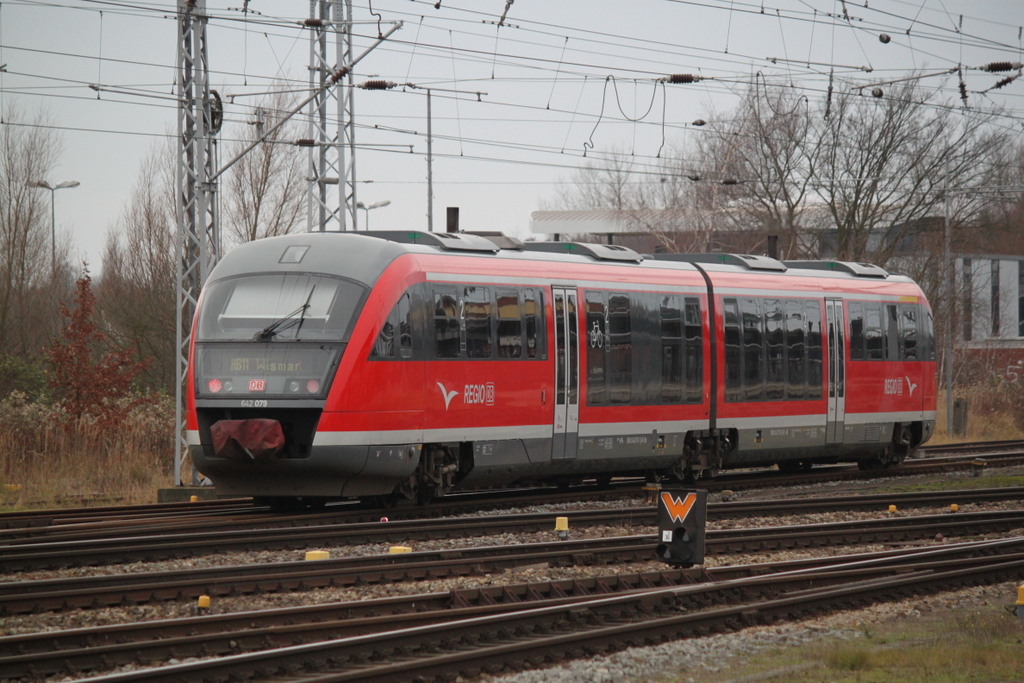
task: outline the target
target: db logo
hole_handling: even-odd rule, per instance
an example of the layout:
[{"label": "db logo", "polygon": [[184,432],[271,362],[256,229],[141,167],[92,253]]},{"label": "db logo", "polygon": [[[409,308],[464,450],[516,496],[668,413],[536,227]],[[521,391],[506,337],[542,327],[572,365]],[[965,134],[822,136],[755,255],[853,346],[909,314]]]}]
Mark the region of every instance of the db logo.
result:
[{"label": "db logo", "polygon": [[253,379],[249,381],[248,386],[248,390],[252,392],[260,392],[265,391],[266,385],[266,379]]}]

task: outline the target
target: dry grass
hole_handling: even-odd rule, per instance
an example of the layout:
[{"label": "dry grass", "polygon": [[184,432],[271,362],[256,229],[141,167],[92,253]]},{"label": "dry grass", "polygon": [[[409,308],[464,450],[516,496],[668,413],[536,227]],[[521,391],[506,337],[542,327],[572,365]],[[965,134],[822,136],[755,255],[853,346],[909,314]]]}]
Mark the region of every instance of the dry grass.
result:
[{"label": "dry grass", "polygon": [[[0,508],[51,507],[109,502],[154,503],[156,489],[173,485],[173,404],[169,398],[139,408],[113,432],[103,430],[86,420],[66,429],[61,415],[51,406],[27,401],[23,394],[14,392],[0,402]],[[938,444],[962,441],[1024,439],[1024,394],[1006,383],[957,387],[956,396],[969,402],[969,430],[965,438],[946,434],[945,395],[940,391],[936,431],[931,443]]]},{"label": "dry grass", "polygon": [[[907,683],[1018,682],[1024,679],[1024,664],[1021,657],[1021,643],[1024,638],[1024,623],[1004,611],[1001,605],[986,605],[980,607],[942,611],[912,617],[903,617],[861,628],[864,637],[852,641],[825,639],[787,648],[782,647],[747,658],[729,661],[722,670],[698,679],[710,683],[762,682],[811,683],[889,683],[896,681]],[[662,680],[677,683],[689,678],[668,676]]]},{"label": "dry grass", "polygon": [[954,397],[966,399],[968,404],[968,433],[962,437],[947,432],[946,399],[946,391],[939,390],[937,409],[936,429],[930,444],[940,444],[974,441],[1024,439],[1024,392],[1013,383],[1001,382],[990,384],[979,384],[955,387]]},{"label": "dry grass", "polygon": [[173,439],[173,405],[163,400],[138,408],[114,430],[102,429],[87,419],[68,426],[58,411],[51,406],[27,402],[24,396],[15,392],[0,402],[0,453],[4,453],[0,473],[0,505],[5,509],[55,507],[93,503],[155,503],[155,489],[172,484],[174,444]]}]

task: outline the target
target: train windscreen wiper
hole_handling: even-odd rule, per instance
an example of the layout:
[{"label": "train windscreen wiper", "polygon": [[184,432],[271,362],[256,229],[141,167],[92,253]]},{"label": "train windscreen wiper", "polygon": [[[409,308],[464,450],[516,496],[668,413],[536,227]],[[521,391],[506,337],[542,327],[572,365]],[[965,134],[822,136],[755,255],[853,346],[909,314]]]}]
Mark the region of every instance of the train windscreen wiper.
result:
[{"label": "train windscreen wiper", "polygon": [[296,309],[268,325],[254,336],[252,340],[264,342],[268,341],[274,337],[278,332],[282,332],[296,326],[296,337],[301,328],[306,312],[311,306],[311,299],[316,288],[315,284],[311,289],[308,295],[305,303]]}]

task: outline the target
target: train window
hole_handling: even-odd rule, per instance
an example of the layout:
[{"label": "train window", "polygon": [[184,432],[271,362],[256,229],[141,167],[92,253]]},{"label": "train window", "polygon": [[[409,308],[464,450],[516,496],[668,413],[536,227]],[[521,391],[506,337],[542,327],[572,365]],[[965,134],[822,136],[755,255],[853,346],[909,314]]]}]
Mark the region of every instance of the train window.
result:
[{"label": "train window", "polygon": [[665,403],[674,403],[681,402],[683,398],[683,357],[682,353],[683,331],[682,313],[678,296],[665,295],[661,297],[661,401]]},{"label": "train window", "polygon": [[460,330],[458,304],[454,287],[434,286],[434,319],[435,341],[435,354],[437,358],[448,359],[455,359],[460,357]]},{"label": "train window", "polygon": [[926,309],[922,308],[923,312],[923,316],[921,319],[922,326],[921,333],[921,360],[930,361],[935,361],[935,343],[932,313]]},{"label": "train window", "polygon": [[850,342],[850,360],[862,360],[864,357],[864,305],[859,302],[851,302],[848,306],[848,313],[850,321],[850,330],[849,334]]},{"label": "train window", "polygon": [[807,398],[813,400],[822,398],[823,373],[822,352],[822,318],[820,301],[808,300],[805,304],[805,319],[807,332],[806,337],[807,359]]},{"label": "train window", "polygon": [[760,303],[758,299],[746,298],[741,300],[743,332],[743,369],[744,401],[758,401],[763,399],[764,393],[763,380],[764,376],[763,329],[763,322]]},{"label": "train window", "polygon": [[623,294],[610,294],[608,298],[608,339],[609,343],[608,366],[609,402],[615,404],[629,404],[632,398],[632,338],[629,295]]},{"label": "train window", "polygon": [[401,358],[411,358],[413,353],[412,344],[411,299],[410,295],[407,291],[400,299],[398,303],[398,314],[399,352]]},{"label": "train window", "polygon": [[786,300],[785,304],[786,330],[786,360],[787,366],[786,399],[805,399],[807,381],[806,376],[804,319],[804,300]]},{"label": "train window", "polygon": [[518,290],[498,289],[496,293],[498,357],[506,359],[520,358],[522,354],[522,317]]},{"label": "train window", "polygon": [[368,290],[360,284],[334,277],[299,273],[276,273],[263,275],[251,275],[226,279],[210,283],[204,292],[204,302],[196,333],[196,341],[250,341],[256,338],[267,343],[300,340],[344,340],[348,338],[351,323]]},{"label": "train window", "polygon": [[865,347],[865,358],[868,360],[883,360],[884,356],[883,335],[881,312],[878,303],[869,303],[865,303],[865,320],[864,325]]},{"label": "train window", "polygon": [[601,405],[607,403],[606,372],[606,318],[605,295],[601,292],[587,291],[585,297],[586,322],[587,338],[587,404],[592,405]]},{"label": "train window", "polygon": [[786,354],[785,333],[782,302],[777,299],[766,299],[764,303],[765,313],[765,342],[766,358],[765,399],[770,400],[780,400],[784,398],[785,377],[785,358]]},{"label": "train window", "polygon": [[487,359],[492,357],[493,343],[490,289],[486,287],[476,286],[466,286],[463,290],[463,315],[465,326],[467,357],[471,359]]},{"label": "train window", "polygon": [[394,358],[394,311],[385,321],[371,350],[371,358]]},{"label": "train window", "polygon": [[900,349],[899,324],[897,306],[896,304],[884,304],[885,326],[886,354],[886,360],[899,360],[901,356]]},{"label": "train window", "polygon": [[703,327],[699,299],[695,297],[685,297],[685,315],[686,355],[685,360],[686,392],[685,401],[689,403],[701,403],[703,399]]},{"label": "train window", "polygon": [[738,300],[734,298],[723,299],[725,360],[726,367],[725,380],[725,389],[726,401],[735,402],[742,400],[742,353],[739,310]]},{"label": "train window", "polygon": [[918,360],[919,355],[918,351],[917,326],[917,312],[918,306],[915,304],[899,304],[900,342],[901,357],[906,360]]},{"label": "train window", "polygon": [[412,340],[410,320],[410,295],[407,291],[401,297],[382,326],[380,333],[371,350],[370,359],[394,359],[396,354],[395,338],[396,332],[399,336],[399,344],[398,348],[401,358],[410,358],[412,354]]},{"label": "train window", "polygon": [[542,292],[531,288],[524,289],[523,304],[526,335],[526,352],[527,358],[534,359],[543,357],[542,348],[544,336],[543,331],[543,305]]},{"label": "train window", "polygon": [[555,363],[556,369],[556,406],[566,405],[566,389],[569,383],[562,378],[566,378],[566,352],[565,295],[557,292],[554,295]]},{"label": "train window", "polygon": [[578,405],[578,357],[579,349],[577,307],[577,295],[573,292],[566,294],[566,308],[568,333],[568,361],[569,365],[568,372],[568,405]]}]

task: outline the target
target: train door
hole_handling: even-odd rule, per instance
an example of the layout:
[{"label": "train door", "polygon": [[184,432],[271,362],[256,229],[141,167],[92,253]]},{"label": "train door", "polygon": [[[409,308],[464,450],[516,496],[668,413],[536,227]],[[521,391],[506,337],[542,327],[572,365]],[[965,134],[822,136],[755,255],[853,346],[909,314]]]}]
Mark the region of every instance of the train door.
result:
[{"label": "train door", "polygon": [[576,457],[579,417],[578,397],[579,393],[579,360],[577,307],[577,291],[573,288],[553,287],[553,297],[555,320],[555,409],[553,427],[552,459],[571,459]]},{"label": "train door", "polygon": [[845,351],[844,334],[845,326],[842,299],[826,299],[826,313],[828,353],[828,412],[826,430],[826,443],[842,443],[845,425]]}]

